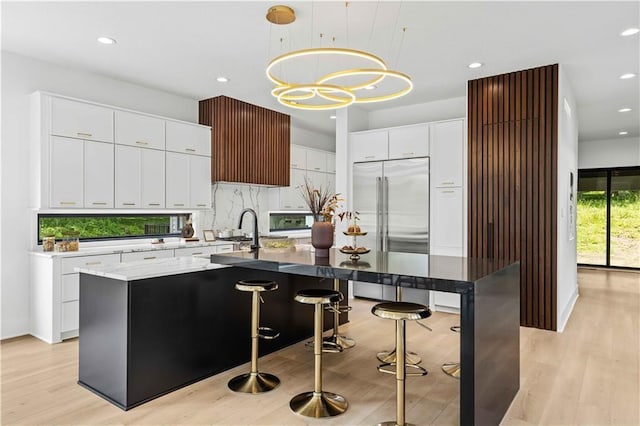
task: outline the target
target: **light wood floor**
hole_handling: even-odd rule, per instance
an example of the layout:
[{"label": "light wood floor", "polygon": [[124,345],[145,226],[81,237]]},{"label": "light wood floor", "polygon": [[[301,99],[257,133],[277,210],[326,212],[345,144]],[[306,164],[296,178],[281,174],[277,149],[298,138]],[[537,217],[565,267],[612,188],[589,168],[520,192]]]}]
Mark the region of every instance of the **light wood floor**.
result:
[{"label": "light wood floor", "polygon": [[[246,365],[189,386],[126,412],[122,411],[76,384],[78,363],[76,339],[51,346],[29,336],[1,342],[2,362],[1,378],[2,412],[1,424],[84,424],[278,425],[369,425],[395,418],[395,386],[393,377],[377,373],[374,352],[392,345],[393,326],[391,322],[372,317],[369,310],[371,303],[355,300],[351,323],[342,328],[343,333],[356,338],[358,346],[341,354],[326,354],[325,359],[324,388],[344,395],[351,405],[344,415],[328,420],[311,420],[291,414],[287,403],[294,394],[312,389],[313,367],[311,354],[300,344],[260,359],[261,370],[279,375],[282,385],[271,393],[257,396],[235,394],[227,390],[226,383],[233,376],[248,369]],[[639,357],[640,273],[580,269],[579,273],[580,297],[564,334],[526,328],[521,328],[521,389],[502,423],[506,425],[542,424],[547,425],[636,425],[640,424]],[[428,320],[434,331],[430,333],[415,325],[408,325],[408,347],[421,355],[430,374],[425,377],[410,378],[407,383],[407,420],[417,424],[457,424],[458,382],[444,375],[438,367],[444,362],[457,359],[458,336],[447,329],[457,323],[457,316],[437,313]]]}]

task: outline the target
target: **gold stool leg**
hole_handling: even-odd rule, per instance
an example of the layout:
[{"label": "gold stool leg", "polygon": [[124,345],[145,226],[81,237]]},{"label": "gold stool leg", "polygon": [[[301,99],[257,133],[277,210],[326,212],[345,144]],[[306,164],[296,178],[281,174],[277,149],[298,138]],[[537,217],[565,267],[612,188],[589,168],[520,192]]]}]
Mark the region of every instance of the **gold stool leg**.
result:
[{"label": "gold stool leg", "polygon": [[[454,378],[459,379],[461,374],[460,363],[458,362],[450,362],[442,365],[442,369],[444,373]],[[460,331],[460,326],[453,326],[449,328],[451,331],[459,333]]]},{"label": "gold stool leg", "polygon": [[322,363],[323,341],[322,337],[323,329],[323,308],[321,304],[316,304],[314,316],[314,349],[315,369],[314,392],[305,392],[297,395],[290,400],[290,408],[296,413],[307,417],[320,418],[337,416],[345,412],[348,408],[348,404],[345,398],[336,394],[322,391]]},{"label": "gold stool leg", "polygon": [[396,350],[397,354],[396,373],[396,421],[389,421],[377,424],[380,426],[416,426],[405,422],[405,394],[406,388],[405,384],[406,374],[406,360],[405,353],[406,345],[405,322],[404,320],[396,320]]},{"label": "gold stool leg", "polygon": [[235,377],[228,382],[228,387],[233,391],[246,393],[257,394],[269,391],[275,388],[280,384],[280,380],[276,376],[266,373],[260,373],[258,370],[258,350],[259,328],[260,301],[258,291],[253,291],[252,298],[251,336],[252,340],[251,359],[251,369],[250,373],[243,374]]},{"label": "gold stool leg", "polygon": [[[349,337],[340,335],[339,332],[340,303],[338,302],[333,305],[333,311],[334,323],[332,335],[323,339],[323,345],[325,352],[341,352],[338,348],[347,349],[351,348],[355,346],[355,340]],[[340,291],[339,283],[339,279],[334,279],[334,290]]]}]

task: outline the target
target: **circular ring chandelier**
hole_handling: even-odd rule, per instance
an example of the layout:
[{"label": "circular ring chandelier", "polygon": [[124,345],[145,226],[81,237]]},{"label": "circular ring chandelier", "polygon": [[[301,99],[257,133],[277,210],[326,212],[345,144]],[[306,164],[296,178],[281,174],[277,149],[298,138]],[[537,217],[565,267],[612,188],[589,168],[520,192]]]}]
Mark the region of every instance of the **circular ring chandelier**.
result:
[{"label": "circular ring chandelier", "polygon": [[[350,90],[335,85],[323,84],[303,84],[299,85],[293,85],[278,87],[273,91],[280,89],[276,96],[279,102],[283,105],[299,109],[310,110],[326,110],[343,108],[348,106],[356,101],[356,95]],[[316,97],[316,95],[333,102],[319,104],[299,103],[299,99],[310,99]],[[347,96],[335,96],[330,94],[333,93],[339,93]],[[302,95],[296,95],[295,92],[302,92]],[[312,96],[307,95],[312,94]]]},{"label": "circular ring chandelier", "polygon": [[[388,70],[366,69],[353,69],[349,70],[340,71],[325,75],[317,80],[317,84],[324,84],[338,78],[365,75],[378,75],[383,78],[386,77],[390,77],[404,81],[407,85],[400,90],[386,95],[365,97],[356,97],[355,103],[371,103],[392,100],[403,96],[410,92],[413,88],[413,84],[411,78],[407,75],[398,71]],[[325,98],[325,95],[322,91],[318,91],[318,95]],[[331,100],[336,100],[335,97],[331,97]]]}]

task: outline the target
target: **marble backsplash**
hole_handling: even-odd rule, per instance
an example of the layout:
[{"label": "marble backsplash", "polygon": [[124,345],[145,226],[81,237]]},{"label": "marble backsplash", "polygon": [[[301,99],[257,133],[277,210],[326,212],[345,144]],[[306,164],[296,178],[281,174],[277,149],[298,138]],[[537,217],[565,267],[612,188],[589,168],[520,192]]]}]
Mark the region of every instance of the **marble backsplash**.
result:
[{"label": "marble backsplash", "polygon": [[[267,235],[269,228],[268,210],[273,210],[270,205],[277,206],[278,188],[272,188],[256,185],[224,183],[215,183],[211,185],[212,197],[212,209],[196,211],[193,215],[193,224],[196,231],[196,236],[203,238],[202,230],[220,230],[237,228],[241,211],[245,208],[252,208],[257,212],[259,232]],[[248,233],[252,232],[252,218],[247,215],[243,221],[243,232]]]}]

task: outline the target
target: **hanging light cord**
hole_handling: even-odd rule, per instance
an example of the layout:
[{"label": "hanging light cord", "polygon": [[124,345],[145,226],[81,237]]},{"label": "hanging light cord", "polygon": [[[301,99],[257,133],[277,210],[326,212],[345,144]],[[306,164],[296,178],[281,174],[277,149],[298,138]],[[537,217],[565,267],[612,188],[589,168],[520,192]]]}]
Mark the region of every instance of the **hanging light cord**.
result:
[{"label": "hanging light cord", "polygon": [[369,39],[367,45],[367,50],[370,50],[371,43],[374,31],[376,21],[377,21],[378,10],[380,2],[379,0],[378,1],[376,4],[375,12],[374,13],[374,17],[371,28]]},{"label": "hanging light cord", "polygon": [[399,17],[400,17],[402,6],[402,1],[400,1],[400,5],[399,6],[398,11],[394,25],[394,30],[392,36],[390,49],[393,51],[393,47],[395,39],[395,35],[396,35],[398,28]]},{"label": "hanging light cord", "polygon": [[399,62],[400,54],[402,50],[406,32],[407,27],[403,27],[402,30],[402,35],[399,47],[398,48],[396,57],[394,65],[394,68],[397,69],[398,67]]}]

